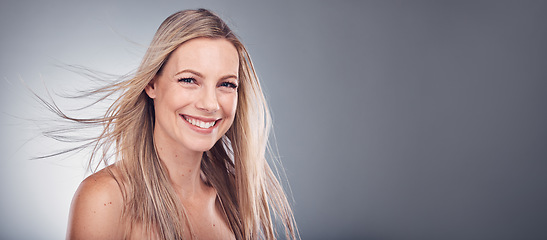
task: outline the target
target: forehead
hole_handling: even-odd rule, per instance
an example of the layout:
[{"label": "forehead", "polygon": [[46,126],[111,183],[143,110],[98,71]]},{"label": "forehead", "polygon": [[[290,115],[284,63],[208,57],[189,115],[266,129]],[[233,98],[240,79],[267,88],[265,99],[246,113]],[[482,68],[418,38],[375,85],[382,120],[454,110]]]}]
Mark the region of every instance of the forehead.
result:
[{"label": "forehead", "polygon": [[166,66],[175,72],[188,69],[193,70],[207,74],[232,74],[237,76],[239,65],[239,60],[238,53],[235,47],[232,43],[225,39],[196,38],[188,41],[179,46],[171,55]]}]

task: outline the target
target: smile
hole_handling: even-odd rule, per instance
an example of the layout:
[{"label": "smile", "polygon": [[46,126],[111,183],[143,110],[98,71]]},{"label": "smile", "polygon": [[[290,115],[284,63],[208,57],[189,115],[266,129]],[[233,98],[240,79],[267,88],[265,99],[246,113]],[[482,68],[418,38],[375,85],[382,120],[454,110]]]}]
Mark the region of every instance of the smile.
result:
[{"label": "smile", "polygon": [[217,120],[207,121],[202,121],[202,120],[191,117],[185,115],[181,115],[187,122],[195,126],[200,128],[207,129],[213,127],[217,123],[218,119]]}]

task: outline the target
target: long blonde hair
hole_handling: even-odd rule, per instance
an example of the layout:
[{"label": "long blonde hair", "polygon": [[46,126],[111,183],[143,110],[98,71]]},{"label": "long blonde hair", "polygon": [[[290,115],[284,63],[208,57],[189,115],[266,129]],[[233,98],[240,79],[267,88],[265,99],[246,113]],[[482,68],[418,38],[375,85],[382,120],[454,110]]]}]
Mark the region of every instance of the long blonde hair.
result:
[{"label": "long blonde hair", "polygon": [[135,224],[140,224],[151,237],[162,239],[182,239],[187,229],[193,237],[191,225],[169,179],[167,171],[157,155],[153,138],[154,118],[154,109],[153,102],[145,93],[144,88],[160,71],[172,52],[185,42],[197,38],[222,38],[231,42],[239,53],[239,76],[238,101],[234,123],[228,131],[202,158],[201,168],[207,183],[217,190],[219,199],[230,226],[237,239],[274,239],[279,236],[275,230],[276,220],[282,223],[287,239],[297,239],[298,233],[293,215],[285,194],[280,184],[265,158],[271,122],[267,105],[247,50],[230,29],[220,18],[209,10],[199,9],[176,12],[167,18],[159,27],[139,67],[133,77],[92,91],[85,95],[101,95],[106,98],[116,93],[120,95],[101,118],[81,119],[68,117],[54,105],[47,105],[63,118],[82,124],[100,124],[103,128],[101,134],[82,146],[93,146],[90,165],[98,160],[107,166],[112,150],[120,173],[111,173],[120,186],[125,204],[121,220],[127,222],[126,238]]}]

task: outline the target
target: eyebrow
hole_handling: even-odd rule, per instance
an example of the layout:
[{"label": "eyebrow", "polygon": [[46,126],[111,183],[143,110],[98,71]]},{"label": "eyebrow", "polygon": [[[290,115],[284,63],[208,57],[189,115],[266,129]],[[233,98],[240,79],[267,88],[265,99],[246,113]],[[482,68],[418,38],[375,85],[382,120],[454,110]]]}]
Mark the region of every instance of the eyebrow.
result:
[{"label": "eyebrow", "polygon": [[[190,73],[195,75],[201,78],[205,77],[200,73],[196,71],[188,69],[184,69],[184,70],[178,72],[174,75],[176,76],[183,73]],[[231,78],[235,78],[238,82],[239,80],[237,76],[232,74],[228,74],[220,78],[220,80],[230,79]]]},{"label": "eyebrow", "polygon": [[180,71],[175,74],[175,76],[179,75],[180,74],[185,73],[187,72],[195,75],[201,78],[204,76],[198,72],[192,70],[186,69],[181,71]]}]

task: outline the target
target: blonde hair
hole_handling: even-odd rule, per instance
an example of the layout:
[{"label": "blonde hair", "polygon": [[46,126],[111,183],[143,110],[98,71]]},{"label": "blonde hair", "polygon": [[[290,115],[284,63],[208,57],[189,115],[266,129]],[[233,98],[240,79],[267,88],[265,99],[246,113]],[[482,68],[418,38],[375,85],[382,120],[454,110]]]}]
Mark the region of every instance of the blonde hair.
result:
[{"label": "blonde hair", "polygon": [[122,220],[127,222],[126,237],[135,224],[140,224],[148,235],[161,239],[182,239],[187,228],[193,237],[191,225],[172,186],[166,169],[157,156],[153,137],[154,119],[154,109],[153,102],[145,93],[144,88],[160,71],[172,52],[185,42],[197,38],[223,38],[232,43],[238,51],[239,59],[239,73],[238,102],[234,122],[228,131],[202,158],[201,168],[207,183],[217,190],[219,199],[230,227],[237,239],[274,239],[279,236],[275,230],[275,219],[279,220],[284,227],[286,238],[297,239],[298,233],[293,214],[281,185],[272,171],[265,157],[268,147],[268,138],[271,125],[270,114],[248,52],[243,45],[222,20],[208,9],[178,11],[167,18],[159,27],[139,67],[133,77],[92,91],[85,95],[103,94],[103,99],[117,93],[121,94],[108,109],[103,117],[90,119],[77,119],[66,116],[55,106],[48,106],[62,117],[82,124],[102,124],[103,132],[85,145],[92,144],[93,148],[90,160],[90,167],[96,158],[108,166],[109,152],[113,149],[119,173],[111,173],[120,186],[126,207],[122,213]]}]

